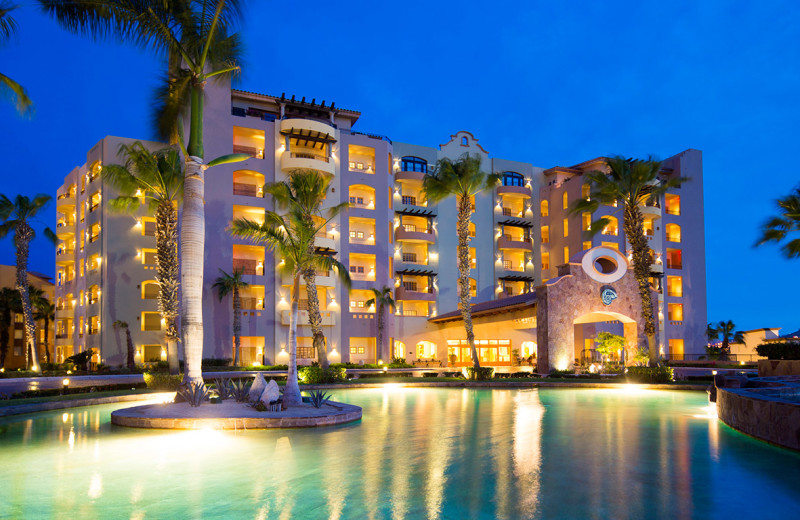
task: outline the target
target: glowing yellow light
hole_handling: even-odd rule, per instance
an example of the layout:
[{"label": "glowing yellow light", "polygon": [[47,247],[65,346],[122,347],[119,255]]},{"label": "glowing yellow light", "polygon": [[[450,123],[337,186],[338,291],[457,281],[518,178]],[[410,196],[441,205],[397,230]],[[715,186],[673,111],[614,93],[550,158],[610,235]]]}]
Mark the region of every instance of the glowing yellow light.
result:
[{"label": "glowing yellow light", "polygon": [[70,380],[68,378],[64,378],[62,381],[62,385],[65,387],[68,387],[70,383]]},{"label": "glowing yellow light", "polygon": [[713,376],[717,375],[717,370],[712,370],[712,375],[715,375]]},{"label": "glowing yellow light", "polygon": [[69,369],[67,372],[68,375],[71,375],[72,373],[71,369],[70,371]]}]

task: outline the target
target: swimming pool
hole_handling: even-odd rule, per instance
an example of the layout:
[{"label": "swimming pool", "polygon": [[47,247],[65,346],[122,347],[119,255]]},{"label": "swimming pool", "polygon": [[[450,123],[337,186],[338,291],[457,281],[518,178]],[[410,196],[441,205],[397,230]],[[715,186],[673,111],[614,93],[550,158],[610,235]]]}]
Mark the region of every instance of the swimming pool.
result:
[{"label": "swimming pool", "polygon": [[800,455],[761,443],[729,428],[710,415],[704,392],[576,389],[513,390],[402,388],[388,385],[384,388],[335,391],[336,399],[363,406],[363,421],[331,428],[272,431],[154,431],[110,426],[110,411],[130,404],[90,407],[0,420],[0,495],[0,517],[123,518],[509,518],[788,518],[800,505]]}]

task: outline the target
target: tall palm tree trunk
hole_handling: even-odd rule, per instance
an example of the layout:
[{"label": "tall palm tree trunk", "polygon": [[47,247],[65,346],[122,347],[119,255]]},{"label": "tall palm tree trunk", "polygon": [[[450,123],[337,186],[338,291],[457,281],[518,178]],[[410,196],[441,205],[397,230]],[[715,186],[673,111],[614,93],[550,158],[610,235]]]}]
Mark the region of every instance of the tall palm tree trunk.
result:
[{"label": "tall palm tree trunk", "polygon": [[645,327],[644,327],[647,338],[650,361],[651,366],[655,366],[658,362],[658,353],[655,342],[655,329],[652,296],[649,280],[651,265],[651,260],[649,254],[649,246],[644,234],[643,223],[643,217],[637,205],[626,205],[623,224],[626,235],[632,249],[632,259],[635,277],[638,285],[641,301],[641,309]]},{"label": "tall palm tree trunk", "polygon": [[127,367],[131,370],[135,368],[135,351],[130,330],[130,328],[126,326],[125,328],[126,330],[127,354]]},{"label": "tall palm tree trunk", "polygon": [[[385,309],[385,304],[381,303],[378,308],[377,338],[378,348],[378,357],[381,359],[387,359],[385,356],[386,354],[383,342],[384,329]],[[391,361],[391,356],[387,358]]]},{"label": "tall palm tree trunk", "polygon": [[181,238],[182,325],[185,366],[184,383],[203,384],[201,363],[203,348],[202,292],[203,284],[205,244],[204,181],[203,115],[204,111],[203,89],[204,84],[192,84],[191,91],[190,135],[187,151],[185,174]]},{"label": "tall palm tree trunk", "polygon": [[51,362],[49,350],[49,327],[50,321],[49,316],[46,312],[43,318],[44,324],[44,350],[45,362],[49,364]]},{"label": "tall palm tree trunk", "polygon": [[469,243],[469,228],[471,209],[470,196],[460,195],[458,199],[458,210],[457,225],[458,247],[459,293],[462,317],[471,353],[474,368],[480,368],[479,358],[475,345],[473,326],[471,316],[471,302],[469,278],[470,270]]},{"label": "tall palm tree trunk", "polygon": [[29,291],[27,275],[27,267],[30,241],[33,237],[33,231],[25,221],[16,226],[14,241],[16,248],[16,289],[20,292],[26,337],[25,357],[26,361],[26,369],[41,373],[41,368],[39,364],[37,350],[36,331]]},{"label": "tall palm tree trunk", "polygon": [[165,201],[158,205],[156,212],[157,275],[159,284],[159,307],[166,326],[167,357],[170,375],[176,375],[180,373],[178,350],[177,346],[179,337],[177,326],[177,319],[179,311],[178,296],[178,286],[177,241],[178,237],[177,226],[177,213],[171,202]]},{"label": "tall palm tree trunk", "polygon": [[306,289],[308,300],[308,308],[309,324],[311,328],[313,340],[313,345],[316,349],[318,361],[320,365],[323,369],[327,369],[329,365],[323,331],[321,325],[322,320],[317,290],[315,280],[316,271],[311,268],[303,271],[303,278],[306,285]]},{"label": "tall palm tree trunk", "polygon": [[302,401],[298,381],[296,358],[297,342],[296,332],[297,328],[300,278],[300,272],[295,272],[293,276],[293,282],[291,306],[288,345],[290,360],[289,358],[287,380],[284,392],[283,400],[287,407],[295,406],[299,406]]},{"label": "tall palm tree trunk", "polygon": [[234,366],[241,366],[241,347],[240,343],[241,325],[241,300],[238,285],[235,285],[233,289],[233,309],[234,313],[233,320],[234,346]]}]

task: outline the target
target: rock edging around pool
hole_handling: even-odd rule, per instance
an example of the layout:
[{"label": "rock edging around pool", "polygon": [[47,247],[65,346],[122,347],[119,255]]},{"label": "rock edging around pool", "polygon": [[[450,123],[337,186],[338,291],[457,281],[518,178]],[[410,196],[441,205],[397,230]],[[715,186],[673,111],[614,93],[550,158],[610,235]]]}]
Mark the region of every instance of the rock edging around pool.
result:
[{"label": "rock edging around pool", "polygon": [[114,411],[111,415],[112,424],[128,427],[162,429],[228,429],[232,430],[252,429],[297,428],[332,426],[356,421],[362,419],[362,409],[354,405],[332,402],[318,409],[309,404],[278,412],[260,412],[246,404],[227,400],[220,404],[207,404],[194,408],[187,403],[160,404],[132,407]]},{"label": "rock edging around pool", "polygon": [[[800,451],[800,407],[797,402],[792,402],[783,398],[779,392],[754,391],[749,389],[725,388],[717,387],[717,410],[719,419],[729,426],[741,432],[761,440],[789,449]],[[797,395],[797,389],[791,389]]]}]

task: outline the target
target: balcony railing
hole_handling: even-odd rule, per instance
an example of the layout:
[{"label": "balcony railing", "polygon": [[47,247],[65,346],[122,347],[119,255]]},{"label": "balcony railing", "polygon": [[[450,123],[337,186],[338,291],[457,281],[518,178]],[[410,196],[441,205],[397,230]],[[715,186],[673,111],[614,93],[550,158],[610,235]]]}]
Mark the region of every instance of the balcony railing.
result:
[{"label": "balcony railing", "polygon": [[263,149],[259,148],[241,145],[233,144],[233,152],[236,153],[247,154],[254,158],[263,159],[264,157]]},{"label": "balcony railing", "polygon": [[91,243],[93,243],[99,240],[100,236],[101,235],[98,234],[90,236],[89,241]]},{"label": "balcony railing", "polygon": [[520,218],[524,217],[524,213],[521,211],[516,211],[511,208],[504,207],[503,206],[502,211],[503,216],[514,217]]},{"label": "balcony railing", "polygon": [[290,152],[290,158],[312,159],[321,161],[326,162],[330,162],[329,157],[317,154],[305,152]]},{"label": "balcony railing", "polygon": [[417,254],[415,253],[403,253],[402,256],[402,261],[408,263],[417,263]]},{"label": "balcony railing", "polygon": [[370,173],[374,173],[374,165],[369,163],[353,162],[349,162],[349,170],[352,171]]},{"label": "balcony railing", "polygon": [[682,260],[672,260],[668,257],[666,262],[667,268],[672,269],[682,269]]},{"label": "balcony railing", "polygon": [[263,263],[259,267],[259,262],[256,260],[244,259],[240,259],[234,258],[232,266],[234,270],[242,270],[244,275],[263,275]]},{"label": "balcony railing", "polygon": [[264,306],[263,305],[263,298],[240,298],[241,308],[243,310],[263,310]]},{"label": "balcony railing", "polygon": [[237,183],[233,182],[233,194],[235,195],[255,197],[263,198],[263,191],[259,195],[260,186],[251,184],[241,183]]}]

